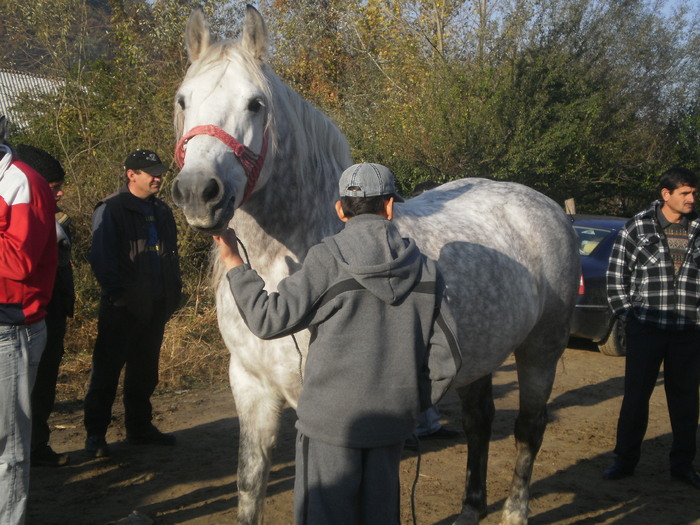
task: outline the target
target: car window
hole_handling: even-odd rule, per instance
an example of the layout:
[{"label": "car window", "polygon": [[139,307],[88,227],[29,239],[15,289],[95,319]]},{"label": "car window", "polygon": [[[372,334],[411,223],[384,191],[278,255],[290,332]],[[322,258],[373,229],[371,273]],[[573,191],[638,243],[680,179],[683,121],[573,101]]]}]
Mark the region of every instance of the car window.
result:
[{"label": "car window", "polygon": [[579,253],[583,256],[588,256],[593,252],[600,242],[604,240],[611,233],[611,229],[587,227],[573,225],[574,229],[578,235],[579,243]]}]

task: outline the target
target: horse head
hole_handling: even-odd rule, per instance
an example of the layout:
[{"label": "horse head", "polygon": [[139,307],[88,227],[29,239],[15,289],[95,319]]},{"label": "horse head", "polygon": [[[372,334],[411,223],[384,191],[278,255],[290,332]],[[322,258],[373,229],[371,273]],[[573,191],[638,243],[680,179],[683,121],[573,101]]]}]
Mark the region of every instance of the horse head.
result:
[{"label": "horse head", "polygon": [[209,28],[200,9],[191,14],[185,30],[185,42],[190,65],[183,81],[176,94],[174,123],[178,143],[174,157],[181,169],[172,186],[173,201],[182,209],[189,224],[200,230],[214,232],[225,228],[237,208],[242,205],[255,189],[263,185],[265,177],[264,163],[268,149],[272,99],[264,77],[267,35],[263,19],[256,9],[248,4],[241,37],[237,40],[212,43]]}]

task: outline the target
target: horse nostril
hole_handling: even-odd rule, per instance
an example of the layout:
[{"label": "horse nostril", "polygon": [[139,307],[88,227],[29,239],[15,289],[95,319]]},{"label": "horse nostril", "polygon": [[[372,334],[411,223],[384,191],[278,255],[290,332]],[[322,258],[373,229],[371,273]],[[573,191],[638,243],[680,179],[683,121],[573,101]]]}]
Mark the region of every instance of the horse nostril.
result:
[{"label": "horse nostril", "polygon": [[175,203],[182,202],[182,194],[179,188],[179,181],[176,179],[173,183],[171,190],[171,193],[173,200]]},{"label": "horse nostril", "polygon": [[219,196],[220,188],[217,180],[212,178],[209,181],[203,190],[202,195],[204,202],[209,202],[215,199]]}]

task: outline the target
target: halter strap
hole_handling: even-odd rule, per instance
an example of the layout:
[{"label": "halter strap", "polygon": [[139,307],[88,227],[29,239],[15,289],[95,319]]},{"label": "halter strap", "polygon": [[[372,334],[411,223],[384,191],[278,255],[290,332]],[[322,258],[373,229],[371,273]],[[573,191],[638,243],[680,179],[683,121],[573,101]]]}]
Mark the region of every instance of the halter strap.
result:
[{"label": "halter strap", "polygon": [[193,137],[197,135],[208,135],[216,138],[222,142],[232,150],[242,165],[247,177],[247,182],[243,198],[241,205],[246,202],[252,193],[256,185],[266,157],[268,142],[268,134],[266,130],[264,134],[262,146],[260,154],[256,154],[247,146],[238,142],[236,139],[217,126],[213,125],[200,125],[193,128],[184,135],[179,141],[175,150],[175,162],[181,170],[184,165],[185,159],[185,147],[188,141]]}]

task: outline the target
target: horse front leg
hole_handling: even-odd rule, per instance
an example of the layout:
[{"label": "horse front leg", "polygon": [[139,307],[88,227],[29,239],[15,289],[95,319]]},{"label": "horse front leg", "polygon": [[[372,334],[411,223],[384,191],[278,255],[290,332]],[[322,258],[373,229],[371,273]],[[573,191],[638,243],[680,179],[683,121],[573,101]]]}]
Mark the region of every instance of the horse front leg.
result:
[{"label": "horse front leg", "polygon": [[280,416],[284,403],[283,398],[266,384],[253,377],[231,371],[231,384],[239,420],[240,430],[237,479],[238,497],[238,524],[243,525],[262,525],[265,498],[271,464],[271,452],[276,440],[280,424]]},{"label": "horse front leg", "polygon": [[466,386],[457,389],[461,401],[462,409],[463,426],[467,439],[468,450],[466,480],[461,512],[454,525],[469,525],[476,524],[487,514],[487,489],[486,484],[489,448],[492,425],[495,415],[492,387],[492,375],[490,374]]}]

